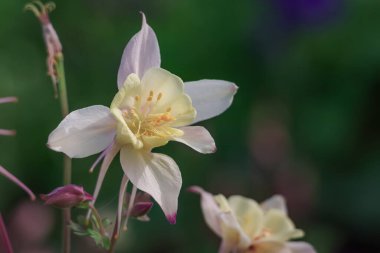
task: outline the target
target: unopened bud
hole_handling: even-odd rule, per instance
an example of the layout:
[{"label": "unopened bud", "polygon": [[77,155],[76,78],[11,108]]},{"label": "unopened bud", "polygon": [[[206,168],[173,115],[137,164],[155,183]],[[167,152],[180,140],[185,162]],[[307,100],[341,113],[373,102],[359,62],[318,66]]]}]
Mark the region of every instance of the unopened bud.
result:
[{"label": "unopened bud", "polygon": [[57,86],[58,78],[56,68],[57,58],[62,56],[62,46],[58,36],[55,30],[50,21],[48,13],[52,11],[55,7],[55,4],[51,2],[43,4],[42,2],[38,1],[33,1],[33,3],[28,4],[25,6],[25,10],[29,10],[33,12],[39,20],[42,26],[43,35],[48,55],[47,58],[47,62],[48,74],[51,78],[53,83],[55,94],[57,97]]},{"label": "unopened bud", "polygon": [[85,202],[93,200],[93,197],[88,193],[84,191],[83,187],[70,184],[72,185],[67,185],[60,187],[57,188],[50,193],[45,195],[46,194],[41,194],[40,197],[45,203],[45,205],[51,205],[60,208],[68,208],[76,206]]},{"label": "unopened bud", "polygon": [[[143,219],[147,218],[146,214],[147,215],[151,209],[153,205],[153,203],[149,194],[141,192],[140,192],[136,194],[136,195],[133,206],[130,212],[130,216],[135,218],[139,218],[146,217]],[[130,200],[130,194],[127,194],[126,198],[127,202],[128,204]]]}]

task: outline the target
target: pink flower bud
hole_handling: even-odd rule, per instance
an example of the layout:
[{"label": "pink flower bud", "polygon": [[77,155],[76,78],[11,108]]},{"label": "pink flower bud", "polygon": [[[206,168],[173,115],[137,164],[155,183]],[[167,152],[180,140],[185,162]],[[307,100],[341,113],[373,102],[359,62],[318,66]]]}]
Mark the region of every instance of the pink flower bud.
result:
[{"label": "pink flower bud", "polygon": [[[153,203],[149,194],[141,192],[138,192],[135,197],[133,206],[130,213],[130,216],[135,218],[139,218],[147,215],[151,209],[153,205]],[[127,194],[126,199],[127,203],[129,203],[130,199],[130,194]]]},{"label": "pink flower bud", "polygon": [[72,185],[67,185],[60,187],[57,188],[50,193],[45,195],[46,194],[41,194],[40,197],[45,203],[45,205],[52,205],[59,208],[67,208],[71,207],[76,206],[84,202],[93,200],[93,197],[88,193],[84,191],[83,187],[70,184]]},{"label": "pink flower bud", "polygon": [[56,70],[57,58],[62,56],[62,45],[56,32],[53,26],[50,21],[49,14],[55,8],[55,4],[51,2],[44,4],[39,1],[33,1],[33,3],[30,3],[25,6],[25,10],[29,10],[33,12],[39,20],[42,26],[43,36],[45,42],[47,53],[48,53],[47,60],[48,75],[52,78],[53,85],[56,97],[57,95],[57,91],[58,75]]}]

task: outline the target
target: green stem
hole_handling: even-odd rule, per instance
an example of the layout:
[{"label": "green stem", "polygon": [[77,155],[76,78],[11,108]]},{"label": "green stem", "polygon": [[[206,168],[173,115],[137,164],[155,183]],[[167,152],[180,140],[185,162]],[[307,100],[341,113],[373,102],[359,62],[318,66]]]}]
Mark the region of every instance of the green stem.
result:
[{"label": "green stem", "polygon": [[[65,74],[64,65],[64,58],[62,53],[59,53],[56,57],[56,68],[58,81],[59,97],[61,106],[61,110],[63,118],[69,114],[69,109],[67,93]],[[71,208],[67,208],[63,210],[63,253],[70,253],[71,245],[71,231],[69,225],[71,221]],[[72,165],[71,160],[68,156],[64,155],[63,167],[64,171],[63,180],[64,185],[71,184],[71,177]]]},{"label": "green stem", "polygon": [[99,226],[99,229],[102,236],[106,236],[106,232],[103,226],[102,220],[100,215],[96,208],[91,204],[89,204],[89,208],[93,211],[92,212],[94,215],[96,219]]},{"label": "green stem", "polygon": [[114,253],[117,240],[118,240],[118,228],[117,226],[119,217],[117,217],[115,221],[113,232],[113,233],[110,239],[111,239],[109,251],[108,249],[108,253]]}]

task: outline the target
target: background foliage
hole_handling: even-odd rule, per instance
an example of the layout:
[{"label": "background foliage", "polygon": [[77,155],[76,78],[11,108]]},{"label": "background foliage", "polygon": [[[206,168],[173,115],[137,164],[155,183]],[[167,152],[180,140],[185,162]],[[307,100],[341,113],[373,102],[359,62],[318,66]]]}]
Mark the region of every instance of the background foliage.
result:
[{"label": "background foliage", "polygon": [[[214,193],[245,195],[261,201],[275,193],[283,194],[288,200],[290,214],[297,225],[306,231],[306,240],[312,243],[320,253],[341,252],[380,252],[380,242],[376,238],[379,226],[380,130],[379,112],[380,80],[380,2],[376,0],[315,0],[311,1],[291,0],[223,0],[161,1],[115,0],[83,0],[79,1],[56,1],[58,9],[51,16],[63,44],[65,57],[70,106],[72,110],[96,104],[109,105],[116,92],[116,74],[125,43],[140,29],[141,19],[138,11],[144,11],[160,42],[163,67],[178,75],[184,80],[211,78],[234,81],[240,88],[230,109],[221,116],[203,123],[213,134],[219,151],[212,155],[201,155],[182,145],[171,143],[163,150],[174,158],[180,166],[183,177],[183,189],[181,193],[177,225],[169,225],[158,206],[154,206],[149,223],[132,222],[119,247],[128,252],[216,252],[219,241],[206,226],[201,215],[198,197],[185,191],[187,187],[196,184]],[[60,185],[62,180],[61,155],[46,148],[47,137],[60,121],[59,103],[54,99],[50,81],[46,74],[45,59],[46,54],[39,25],[31,13],[22,12],[25,1],[0,1],[0,96],[17,96],[20,103],[13,105],[1,105],[0,116],[1,128],[17,128],[17,137],[0,137],[0,163],[18,176],[37,193],[45,193]],[[26,208],[37,208],[24,203],[26,196],[12,184],[0,177],[0,207],[13,230],[23,230],[15,225],[22,208],[29,210],[22,226],[34,226],[33,231],[44,228],[37,244],[47,252],[54,252],[59,243],[59,212],[43,209],[45,216]],[[106,180],[97,205],[105,216],[114,215],[121,172],[120,164],[115,160]],[[88,170],[96,156],[74,161],[73,181],[92,192],[97,175],[89,175]],[[19,248],[29,235],[20,238],[20,232],[12,232],[12,238]],[[76,252],[85,252],[86,242],[76,239]],[[49,232],[53,223],[56,229]]]}]

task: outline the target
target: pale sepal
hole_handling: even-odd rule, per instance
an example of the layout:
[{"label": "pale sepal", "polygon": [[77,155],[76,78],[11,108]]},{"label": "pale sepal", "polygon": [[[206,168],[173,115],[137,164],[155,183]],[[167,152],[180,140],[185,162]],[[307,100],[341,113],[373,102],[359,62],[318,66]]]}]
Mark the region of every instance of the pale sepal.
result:
[{"label": "pale sepal", "polygon": [[72,158],[83,158],[100,152],[108,147],[113,141],[116,131],[116,122],[110,112],[109,108],[100,105],[96,105],[74,111],[64,118],[64,119],[58,126],[49,136],[47,145],[53,150],[64,153]]},{"label": "pale sepal", "polygon": [[133,73],[137,74],[141,79],[145,72],[145,71],[151,68],[156,67],[160,67],[161,60],[160,53],[159,45],[155,33],[151,27],[147,24],[146,19],[144,13],[140,13],[142,14],[142,25],[141,29],[138,33],[134,35],[125,48],[123,53],[117,79],[118,87],[121,88],[124,82],[129,74]]},{"label": "pale sepal", "polygon": [[178,128],[183,131],[183,135],[179,137],[175,137],[174,140],[185,144],[197,151],[204,154],[213,153],[216,151],[216,147],[215,142],[213,138],[208,131],[204,127],[196,126],[187,126],[189,127],[184,127]]},{"label": "pale sepal", "polygon": [[201,80],[197,81],[185,82],[184,89],[186,94],[188,94],[191,98],[193,107],[197,110],[197,115],[195,119],[191,124],[201,121],[214,117],[224,112],[228,108],[229,108],[233,100],[233,98],[238,88],[235,84],[227,81],[219,80]]},{"label": "pale sepal", "polygon": [[123,170],[133,184],[139,189],[151,195],[161,207],[167,218],[171,224],[175,224],[178,204],[178,198],[182,182],[181,174],[177,165],[173,159],[168,156],[162,154],[152,153],[141,150],[137,150],[129,146],[124,146],[121,150],[120,155],[120,159]]}]

